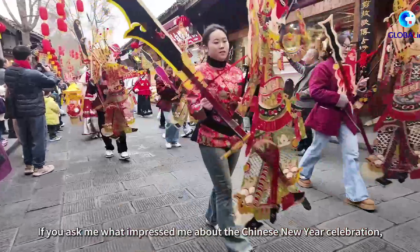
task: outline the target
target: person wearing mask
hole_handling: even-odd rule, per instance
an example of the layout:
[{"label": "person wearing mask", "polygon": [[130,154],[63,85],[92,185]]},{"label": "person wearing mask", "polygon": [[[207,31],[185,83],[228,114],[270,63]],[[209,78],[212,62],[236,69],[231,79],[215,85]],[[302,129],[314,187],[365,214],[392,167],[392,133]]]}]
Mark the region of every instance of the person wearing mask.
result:
[{"label": "person wearing mask", "polygon": [[[166,148],[170,149],[173,147],[181,147],[181,144],[179,142],[179,129],[173,122],[173,110],[176,109],[179,100],[173,100],[177,95],[177,91],[173,89],[172,85],[163,81],[161,77],[156,77],[156,84],[157,92],[161,98],[156,106],[161,109],[162,113],[161,116],[165,117],[166,124],[166,128],[165,132],[163,136],[166,140]],[[173,70],[168,64],[165,69],[167,75],[170,81],[178,88],[181,83],[178,77],[174,77]]]},{"label": "person wearing mask", "polygon": [[43,89],[52,89],[60,82],[52,72],[49,67],[45,67],[45,74],[31,68],[31,51],[27,46],[15,46],[13,50],[14,64],[6,70],[5,81],[10,93],[10,97],[14,104],[14,113],[13,117],[16,119],[19,137],[23,150],[25,167],[25,174],[32,174],[36,177],[52,172],[55,166],[45,164],[47,128],[45,114],[46,111],[43,93]]},{"label": "person wearing mask", "polygon": [[[230,228],[236,229],[233,216],[232,185],[231,178],[239,157],[240,152],[234,153],[227,159],[220,158],[236,143],[240,140],[232,131],[228,125],[224,122],[213,108],[212,104],[205,98],[203,97],[198,89],[193,89],[188,94],[188,105],[192,116],[199,120],[194,133],[191,139],[199,144],[199,148],[205,165],[208,171],[214,186],[210,197],[208,209],[206,215],[206,220],[207,224],[217,229],[225,230]],[[204,75],[204,79],[208,80],[208,85],[207,89],[215,99],[233,115],[241,96],[242,92],[241,84],[244,80],[242,71],[238,68],[227,64],[229,49],[229,45],[226,29],[220,25],[212,24],[206,28],[203,34],[203,44],[205,45],[207,53],[207,62],[197,65],[196,69]],[[247,238],[240,236],[225,236],[225,243],[229,251],[237,251],[241,252],[252,251],[252,247]]]},{"label": "person wearing mask", "polygon": [[[307,119],[305,125],[315,130],[313,144],[308,148],[300,162],[298,167],[302,167],[301,178],[297,183],[304,188],[312,187],[311,178],[316,163],[320,160],[322,151],[328,143],[331,136],[338,136],[342,152],[344,167],[344,181],[346,193],[346,203],[353,205],[367,211],[375,211],[375,204],[373,200],[369,199],[368,191],[359,170],[359,154],[358,139],[356,135],[358,129],[351,104],[354,98],[350,91],[345,94],[338,94],[338,82],[336,78],[334,66],[335,62],[332,56],[332,50],[328,45],[324,56],[325,61],[317,65],[313,71],[309,84],[310,92],[310,96],[315,100],[316,104]],[[346,58],[351,49],[350,38],[345,35],[339,35],[338,40],[343,49],[343,58]]]},{"label": "person wearing mask", "polygon": [[[315,49],[309,49],[303,58],[304,65],[303,65],[288,58],[290,64],[298,73],[302,75],[301,77],[295,86],[293,93],[293,97],[299,97],[299,100],[295,104],[297,110],[301,111],[303,120],[306,120],[315,104],[315,101],[310,97],[309,83],[312,73],[314,69],[319,62],[319,52]],[[308,127],[306,127],[306,138],[301,140],[298,146],[299,156],[302,156],[312,143],[313,139],[312,130]]]}]

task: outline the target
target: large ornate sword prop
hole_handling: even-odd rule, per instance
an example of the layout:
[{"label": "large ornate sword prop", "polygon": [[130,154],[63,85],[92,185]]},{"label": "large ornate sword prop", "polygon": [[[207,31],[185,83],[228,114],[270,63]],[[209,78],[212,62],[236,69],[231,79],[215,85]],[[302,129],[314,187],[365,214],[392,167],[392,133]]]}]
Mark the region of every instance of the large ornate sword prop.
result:
[{"label": "large ornate sword prop", "polygon": [[[333,28],[333,14],[331,14],[327,19],[318,23],[323,29],[327,37],[329,45],[331,46],[332,50],[332,58],[333,56],[335,62],[338,66],[338,71],[340,71],[342,79],[345,84],[346,87],[350,87],[350,83],[346,76],[342,63],[345,60],[342,53],[342,48],[339,43],[338,40],[337,35],[334,29]],[[347,110],[343,109],[348,117],[359,131],[361,131],[357,123],[354,121],[353,116],[348,113]],[[346,92],[347,94],[347,89]]]},{"label": "large ornate sword prop", "polygon": [[[124,14],[129,25],[129,29],[125,34],[125,38],[133,38],[141,41],[146,44],[156,52],[175,72],[183,82],[183,86],[189,91],[196,87],[200,90],[202,96],[206,98],[212,104],[214,109],[220,116],[243,142],[247,142],[249,136],[234,119],[232,119],[228,111],[221,105],[217,101],[209,92],[206,88],[208,84],[204,81],[204,77],[200,72],[196,72],[195,67],[186,52],[182,53],[179,47],[171,40],[170,36],[160,23],[150,12],[141,0],[107,0],[114,5]],[[284,175],[279,178],[287,185],[291,184]],[[275,166],[270,160],[265,160],[269,164]],[[264,159],[264,153],[257,153]]]}]

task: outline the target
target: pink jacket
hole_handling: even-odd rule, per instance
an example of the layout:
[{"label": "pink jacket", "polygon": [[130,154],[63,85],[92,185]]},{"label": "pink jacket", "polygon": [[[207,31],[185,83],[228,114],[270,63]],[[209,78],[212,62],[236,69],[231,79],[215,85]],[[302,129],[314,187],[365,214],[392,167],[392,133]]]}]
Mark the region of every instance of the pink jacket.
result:
[{"label": "pink jacket", "polygon": [[333,69],[334,63],[334,58],[329,58],[329,59],[317,65],[312,74],[309,84],[310,94],[316,103],[305,123],[305,125],[323,134],[331,136],[338,136],[341,124],[344,123],[355,135],[359,130],[355,123],[357,122],[350,105],[354,100],[353,95],[346,95],[350,103],[343,106],[346,103],[345,96],[337,93],[338,89],[337,82],[338,82],[335,76],[335,70]]}]

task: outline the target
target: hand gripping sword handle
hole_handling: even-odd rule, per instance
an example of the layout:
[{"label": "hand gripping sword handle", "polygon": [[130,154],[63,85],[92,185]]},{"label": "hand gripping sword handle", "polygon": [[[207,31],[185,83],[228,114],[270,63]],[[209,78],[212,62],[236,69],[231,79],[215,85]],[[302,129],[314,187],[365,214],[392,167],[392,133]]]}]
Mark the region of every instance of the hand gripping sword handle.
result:
[{"label": "hand gripping sword handle", "polygon": [[240,150],[243,146],[249,139],[251,135],[250,133],[249,133],[245,135],[242,140],[238,142],[234,145],[233,145],[231,149],[220,158],[221,160],[226,159],[228,159],[228,157]]}]

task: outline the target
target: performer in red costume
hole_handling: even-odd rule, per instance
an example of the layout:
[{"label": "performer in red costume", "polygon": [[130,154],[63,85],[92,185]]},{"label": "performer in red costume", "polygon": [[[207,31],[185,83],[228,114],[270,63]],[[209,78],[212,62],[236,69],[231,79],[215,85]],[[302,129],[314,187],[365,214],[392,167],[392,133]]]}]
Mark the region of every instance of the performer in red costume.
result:
[{"label": "performer in red costume", "polygon": [[153,114],[151,107],[150,99],[152,92],[151,94],[150,85],[150,75],[149,73],[146,75],[142,75],[139,79],[135,84],[133,88],[133,92],[138,95],[138,101],[137,105],[138,107],[137,111],[138,115],[145,117]]}]

